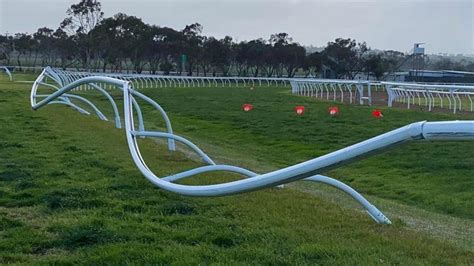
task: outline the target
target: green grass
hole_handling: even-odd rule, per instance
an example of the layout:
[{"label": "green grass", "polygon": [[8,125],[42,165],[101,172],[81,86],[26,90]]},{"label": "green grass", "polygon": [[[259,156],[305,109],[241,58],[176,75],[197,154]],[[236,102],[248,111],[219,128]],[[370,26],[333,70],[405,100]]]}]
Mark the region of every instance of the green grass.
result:
[{"label": "green grass", "polygon": [[[270,189],[239,195],[215,198],[193,198],[180,196],[160,190],[147,181],[134,166],[128,151],[123,131],[94,117],[81,115],[66,107],[50,105],[34,112],[29,106],[29,84],[6,82],[6,76],[0,76],[0,219],[0,263],[28,263],[192,264],[200,263],[241,264],[472,264],[474,253],[471,246],[462,245],[413,228],[403,219],[395,219],[392,226],[375,225],[363,212],[303,190],[317,190],[320,186],[302,183],[282,189]],[[286,88],[234,88],[184,88],[148,89],[142,91],[155,99],[168,111],[176,132],[191,139],[219,162],[236,164],[262,172],[300,162],[338,149],[414,121],[433,120],[470,119],[467,115],[430,114],[408,110],[383,109],[384,119],[372,119],[369,107],[339,105],[342,114],[334,119],[327,115],[327,108],[333,104],[291,95]],[[473,217],[473,143],[439,143],[412,143],[328,173],[381,202],[391,202],[458,219],[466,219],[471,226]],[[200,165],[188,153],[167,151],[164,143],[147,139],[140,141],[147,163],[160,176]],[[234,174],[209,174],[192,178],[184,183],[207,184],[234,179]],[[157,112],[142,104],[148,129],[160,128],[162,124]],[[298,103],[308,107],[304,116],[296,117],[292,109]],[[105,100],[97,97],[95,102],[106,108],[108,117],[112,118],[110,108]],[[256,107],[251,113],[241,112],[241,105],[248,102]],[[14,77],[18,80],[34,78],[26,75]]]}]

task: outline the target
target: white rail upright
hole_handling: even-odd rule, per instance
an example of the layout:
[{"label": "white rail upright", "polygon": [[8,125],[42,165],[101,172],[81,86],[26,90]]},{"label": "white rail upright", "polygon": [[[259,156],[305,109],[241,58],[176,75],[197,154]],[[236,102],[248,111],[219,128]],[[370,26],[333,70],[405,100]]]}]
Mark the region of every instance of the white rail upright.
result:
[{"label": "white rail upright", "polygon": [[291,79],[290,82],[293,94],[318,98],[325,100],[327,100],[354,103],[358,103],[361,105],[366,103],[370,106],[372,104],[371,81],[347,80],[317,79]]},{"label": "white rail upright", "polygon": [[[390,220],[359,193],[347,185],[339,181],[321,174],[346,164],[411,140],[474,140],[474,121],[419,122],[408,125],[314,159],[267,173],[261,174],[236,166],[218,164],[196,145],[190,141],[174,133],[169,119],[165,111],[158,103],[135,89],[132,85],[133,81],[105,76],[86,76],[78,74],[56,72],[46,67],[33,84],[30,97],[31,107],[35,110],[50,104],[61,104],[69,106],[86,114],[90,113],[72,101],[77,100],[87,103],[92,108],[93,102],[83,100],[82,96],[74,97],[74,89],[83,86],[98,90],[110,100],[109,95],[101,86],[110,85],[121,91],[123,98],[123,109],[124,131],[126,135],[129,151],[136,166],[146,179],[159,188],[179,194],[191,196],[221,196],[252,191],[275,186],[300,180],[318,182],[330,185],[346,193],[359,203],[377,223],[390,224]],[[163,177],[156,176],[147,165],[140,151],[137,141],[140,137],[151,138],[162,138],[168,140],[168,150],[175,151],[174,141],[182,143],[197,153],[205,165],[169,176]],[[240,180],[210,185],[183,185],[174,182],[195,175],[215,171],[224,171],[238,173],[244,177]],[[134,113],[137,112],[140,120],[141,112],[136,98],[140,99],[151,105],[158,110],[165,122],[166,131],[152,131],[145,128],[142,121],[136,126]],[[43,81],[48,77],[57,82],[55,86]],[[39,88],[53,92],[47,94],[38,94]],[[101,120],[107,117],[99,115],[98,107],[93,108]],[[116,119],[120,119],[119,113],[115,113]]]},{"label": "white rail upright", "polygon": [[462,110],[474,112],[473,96],[474,98],[474,86],[470,85],[456,84],[428,84],[412,83],[390,82],[382,82],[386,87],[388,95],[388,106],[392,107],[395,102],[406,104],[408,110],[413,105],[427,106],[430,112],[434,107],[447,108],[451,109],[455,113]]}]

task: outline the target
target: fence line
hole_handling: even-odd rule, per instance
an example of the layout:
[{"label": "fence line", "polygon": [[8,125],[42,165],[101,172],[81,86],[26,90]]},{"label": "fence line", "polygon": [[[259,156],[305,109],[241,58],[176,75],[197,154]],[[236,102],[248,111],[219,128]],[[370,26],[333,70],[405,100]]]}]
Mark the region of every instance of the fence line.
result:
[{"label": "fence line", "polygon": [[302,79],[292,79],[290,82],[292,89],[292,93],[299,95],[319,98],[327,100],[339,101],[344,102],[347,98],[350,104],[357,102],[362,105],[365,101],[370,105],[372,104],[371,87],[373,83],[369,81],[345,80],[314,79],[310,80]]},{"label": "fence line", "polygon": [[[46,76],[63,86],[71,83],[78,79],[91,76],[104,76],[129,81],[135,89],[139,89],[163,87],[208,87],[255,86],[285,86],[290,85],[293,94],[333,101],[347,102],[351,104],[365,104],[372,105],[373,101],[372,91],[386,91],[388,98],[388,106],[392,107],[395,102],[406,104],[408,109],[415,104],[427,107],[429,111],[436,107],[452,109],[454,113],[461,110],[468,111],[474,111],[474,86],[458,84],[435,84],[392,82],[376,82],[361,80],[349,80],[289,78],[247,77],[211,77],[158,75],[142,74],[98,73],[74,71],[69,71],[47,67]],[[94,89],[90,84],[84,84],[74,89],[77,90]],[[110,89],[112,85],[103,83],[103,89]],[[7,72],[11,78],[8,68],[4,67]]]},{"label": "fence line", "polygon": [[406,104],[408,109],[415,104],[428,107],[429,112],[430,111],[437,106],[441,108],[448,108],[453,110],[453,113],[464,110],[467,111],[473,111],[474,109],[473,101],[474,93],[474,86],[461,85],[455,84],[448,85],[444,84],[425,84],[411,83],[389,82],[381,82],[385,85],[388,95],[388,106],[392,107],[394,102],[397,102]]},{"label": "fence line", "polygon": [[[69,106],[84,114],[91,114],[86,109],[78,106],[74,101],[85,103],[103,120],[108,120],[92,102],[79,95],[74,94],[74,89],[84,86],[97,90],[108,98],[114,108],[116,127],[121,128],[121,118],[113,98],[102,86],[106,84],[123,92],[123,114],[124,128],[130,153],[135,164],[142,174],[152,183],[162,189],[188,196],[220,196],[246,192],[275,186],[299,180],[318,182],[333,186],[346,193],[359,203],[377,223],[390,224],[390,220],[372,204],[356,191],[342,182],[320,174],[369,155],[377,151],[381,151],[409,140],[474,140],[474,121],[424,122],[414,123],[320,157],[262,175],[237,166],[216,164],[205,152],[192,142],[174,133],[169,119],[164,109],[155,101],[133,88],[133,82],[124,77],[119,78],[102,75],[98,76],[59,72],[49,68],[45,68],[33,83],[30,97],[31,107],[35,110],[49,104],[61,104]],[[147,166],[140,152],[137,142],[138,138],[165,138],[168,142],[169,151],[175,151],[175,141],[187,146],[199,155],[206,165],[165,177],[158,177]],[[241,174],[244,179],[211,185],[184,185],[173,183],[178,180],[211,171],[225,171]],[[166,131],[150,131],[145,128],[141,109],[135,98],[143,100],[157,109],[165,122]],[[45,94],[38,94],[39,88],[53,93]],[[135,117],[134,113],[137,113],[138,127],[134,121]]]}]

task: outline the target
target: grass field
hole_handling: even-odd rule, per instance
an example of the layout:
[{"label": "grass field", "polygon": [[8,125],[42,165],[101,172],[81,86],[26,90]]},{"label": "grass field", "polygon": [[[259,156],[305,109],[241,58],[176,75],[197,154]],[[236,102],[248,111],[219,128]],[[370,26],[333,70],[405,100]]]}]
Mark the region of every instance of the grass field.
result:
[{"label": "grass field", "polygon": [[[474,264],[473,240],[474,198],[474,142],[411,143],[326,174],[348,183],[377,204],[395,223],[390,226],[377,225],[344,195],[322,185],[298,182],[283,189],[270,189],[239,195],[216,198],[189,198],[162,191],[147,181],[134,166],[128,151],[123,130],[115,129],[113,123],[100,121],[96,117],[82,115],[66,107],[50,105],[34,112],[28,105],[30,84],[8,82],[5,75],[0,75],[0,107],[2,127],[0,131],[0,263],[81,263],[188,264],[192,263],[255,264]],[[337,117],[328,117],[327,110],[332,103],[291,95],[288,88],[170,88],[141,90],[162,104],[169,114],[175,131],[193,141],[219,162],[235,164],[261,173],[316,157],[409,123],[422,120],[472,119],[469,115],[440,114],[383,108],[384,119],[375,119],[370,116],[371,107],[340,105],[341,114]],[[169,153],[163,143],[147,139],[139,141],[148,164],[157,175],[165,175],[199,165],[195,158],[182,148],[177,152]],[[208,184],[237,178],[229,174],[210,174],[191,178],[185,183]],[[149,130],[164,125],[155,111],[143,103],[142,107]],[[111,115],[111,109],[106,100],[91,92],[78,92],[89,95]],[[296,104],[308,107],[305,115],[297,117],[292,110]],[[255,109],[245,114],[241,109],[242,103],[252,103]],[[34,76],[15,76],[19,80],[32,80]]]}]

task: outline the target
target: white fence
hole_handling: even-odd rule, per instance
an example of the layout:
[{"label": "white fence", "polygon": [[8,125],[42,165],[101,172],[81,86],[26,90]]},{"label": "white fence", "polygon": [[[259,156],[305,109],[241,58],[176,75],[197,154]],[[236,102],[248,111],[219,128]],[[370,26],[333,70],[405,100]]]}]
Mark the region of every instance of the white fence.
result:
[{"label": "white fence", "polygon": [[[458,111],[474,111],[473,97],[474,93],[474,86],[458,84],[429,84],[394,82],[376,82],[360,80],[303,79],[299,78],[276,78],[254,77],[208,77],[178,76],[135,74],[98,73],[67,71],[46,67],[45,77],[50,78],[62,86],[69,84],[81,78],[93,76],[104,76],[129,81],[135,89],[166,87],[200,87],[263,86],[285,86],[290,85],[293,94],[331,101],[338,101],[353,104],[364,104],[373,105],[373,91],[386,91],[388,106],[392,107],[396,102],[405,104],[409,108],[414,105],[426,106],[429,111],[436,107],[452,109],[454,113]],[[75,88],[75,90],[94,89],[90,84],[84,84]],[[113,85],[107,84],[101,84],[103,88],[110,89]]]},{"label": "white fence", "polygon": [[[84,114],[91,114],[85,108],[92,109],[101,120],[108,120],[106,116],[89,100],[83,95],[74,94],[74,89],[84,85],[96,90],[108,99],[114,110],[116,128],[122,128],[122,117],[124,131],[131,156],[138,169],[152,184],[165,190],[188,196],[220,196],[247,192],[275,186],[299,180],[318,182],[333,186],[345,192],[365,208],[369,215],[378,223],[391,224],[390,220],[381,212],[354,189],[339,181],[321,174],[376,152],[384,150],[409,140],[474,140],[474,121],[425,122],[425,121],[414,123],[319,157],[274,171],[262,174],[257,173],[237,166],[217,164],[202,150],[192,142],[178,135],[173,131],[170,120],[164,109],[157,102],[136,90],[133,86],[133,82],[125,78],[113,78],[101,75],[88,75],[54,71],[50,68],[45,68],[33,83],[30,96],[31,108],[35,110],[50,104],[60,104],[68,106]],[[151,171],[146,164],[141,153],[137,141],[141,138],[163,138],[168,140],[168,147],[169,151],[175,151],[175,141],[185,145],[198,154],[206,165],[175,174],[170,176],[160,177]],[[200,174],[215,171],[225,171],[240,174],[243,178],[239,180],[210,185],[186,185],[174,183],[179,180]],[[165,121],[165,131],[153,131],[145,128],[140,106],[136,99],[139,99],[154,107]],[[118,110],[115,100],[101,85],[108,83],[123,94],[123,118]],[[79,101],[84,107],[79,106],[73,101]],[[57,83],[47,82],[47,78],[51,79]],[[37,94],[40,88],[45,94]],[[138,127],[135,119],[135,113],[138,119]],[[182,82],[188,86],[193,83]]]},{"label": "white fence", "polygon": [[102,76],[120,79],[130,81],[136,90],[137,89],[163,87],[207,87],[216,86],[226,87],[243,85],[244,86],[284,86],[288,85],[291,79],[285,78],[250,77],[207,77],[185,76],[158,75],[136,74],[103,73],[65,71],[47,67],[48,71],[46,71],[47,75],[62,85],[66,85],[80,78],[91,76]]},{"label": "white fence", "polygon": [[392,107],[395,102],[406,104],[407,108],[409,108],[415,104],[427,107],[430,112],[434,107],[447,108],[452,109],[454,114],[458,111],[473,111],[474,109],[473,101],[474,93],[474,86],[470,86],[455,84],[456,85],[434,84],[402,83],[389,82],[382,82],[386,87],[388,95],[388,106]]},{"label": "white fence", "polygon": [[369,81],[347,80],[311,79],[292,79],[290,82],[292,89],[292,93],[304,96],[313,97],[327,100],[340,101],[342,102],[347,101],[351,104],[357,102],[363,105],[366,101],[370,106],[372,103],[371,89],[372,83]]}]

